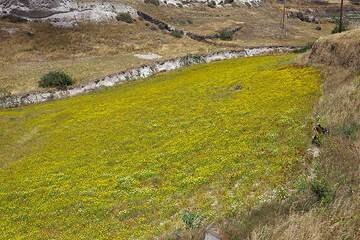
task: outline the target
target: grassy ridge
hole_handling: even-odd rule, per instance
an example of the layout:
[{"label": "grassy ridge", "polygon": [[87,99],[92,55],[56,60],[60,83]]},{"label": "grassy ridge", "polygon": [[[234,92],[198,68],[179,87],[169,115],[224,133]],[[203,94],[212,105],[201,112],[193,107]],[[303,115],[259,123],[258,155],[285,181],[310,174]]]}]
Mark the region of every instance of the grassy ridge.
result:
[{"label": "grassy ridge", "polygon": [[147,238],[181,226],[181,212],[186,209],[197,212],[209,219],[232,213],[253,202],[269,188],[273,188],[284,182],[297,169],[297,164],[303,155],[309,138],[310,120],[313,104],[319,96],[319,74],[312,69],[290,66],[293,55],[285,55],[233,60],[191,67],[183,70],[159,75],[149,80],[130,83],[119,87],[60,101],[0,112],[0,239],[23,237],[34,239],[60,238],[65,239]]}]

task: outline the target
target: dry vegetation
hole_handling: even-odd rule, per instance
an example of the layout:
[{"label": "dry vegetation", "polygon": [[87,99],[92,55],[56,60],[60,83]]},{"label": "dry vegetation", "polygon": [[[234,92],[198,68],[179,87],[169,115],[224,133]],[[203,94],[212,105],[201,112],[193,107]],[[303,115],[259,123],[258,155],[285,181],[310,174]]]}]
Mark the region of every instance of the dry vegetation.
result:
[{"label": "dry vegetation", "polygon": [[[165,58],[170,58],[191,53],[203,53],[230,48],[241,48],[245,46],[284,45],[302,45],[330,32],[332,28],[331,24],[325,22],[322,26],[322,31],[316,31],[314,24],[305,23],[298,20],[289,20],[289,37],[284,38],[279,27],[280,15],[280,9],[271,5],[266,5],[259,8],[238,7],[234,8],[228,7],[220,9],[212,9],[208,7],[185,8],[165,7],[159,7],[134,1],[121,1],[131,5],[179,28],[201,34],[213,34],[224,29],[242,26],[241,30],[234,35],[234,39],[225,46],[216,46],[198,42],[187,38],[176,38],[161,31],[156,27],[148,23],[138,20],[132,24],[120,22],[110,22],[99,25],[91,24],[83,24],[73,29],[61,29],[38,23],[12,23],[5,20],[0,20],[0,29],[16,28],[17,32],[12,35],[0,30],[0,81],[1,89],[15,93],[25,92],[38,89],[37,82],[43,74],[53,70],[62,70],[72,75],[77,84],[87,82],[111,73],[123,70],[149,62],[135,57],[133,53],[144,53],[151,52],[159,54]],[[217,43],[223,44],[219,39]]]},{"label": "dry vegetation", "polygon": [[130,25],[126,23],[109,23],[100,25],[92,24],[83,24],[73,29],[67,29],[55,28],[49,25],[41,23],[13,23],[2,20],[0,24],[0,28],[17,28],[17,33],[9,34],[4,31],[0,31],[0,82],[1,88],[6,88],[14,93],[37,89],[37,82],[41,76],[51,70],[64,70],[73,76],[78,84],[109,74],[143,64],[149,61],[134,57],[134,53],[141,53],[154,52],[166,58],[195,53],[211,51],[214,47],[206,44],[202,44],[186,38],[177,39],[158,30],[151,29],[140,21]]}]

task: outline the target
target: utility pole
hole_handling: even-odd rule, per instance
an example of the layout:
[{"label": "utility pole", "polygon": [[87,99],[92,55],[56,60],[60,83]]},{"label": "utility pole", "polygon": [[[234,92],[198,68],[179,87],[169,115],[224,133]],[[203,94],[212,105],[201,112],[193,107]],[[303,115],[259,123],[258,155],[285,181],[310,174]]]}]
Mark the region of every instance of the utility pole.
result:
[{"label": "utility pole", "polygon": [[339,29],[339,33],[341,33],[343,29],[343,6],[344,0],[341,0],[341,7],[340,16]]},{"label": "utility pole", "polygon": [[287,10],[286,12],[286,7],[287,3],[286,0],[282,0],[284,1],[283,8],[282,24],[281,28],[284,30],[284,34],[285,36],[287,35],[286,22],[287,15],[286,14]]}]

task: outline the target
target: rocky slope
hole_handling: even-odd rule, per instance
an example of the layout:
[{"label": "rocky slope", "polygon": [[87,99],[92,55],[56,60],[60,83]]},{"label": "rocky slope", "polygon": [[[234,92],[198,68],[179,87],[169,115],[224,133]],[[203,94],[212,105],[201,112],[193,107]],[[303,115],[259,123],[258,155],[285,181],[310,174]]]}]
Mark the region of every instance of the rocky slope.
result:
[{"label": "rocky slope", "polygon": [[[130,5],[112,1],[86,1],[64,0],[2,0],[0,3],[0,16],[8,16],[28,20],[34,20],[49,21],[55,25],[64,26],[71,26],[80,21],[89,21],[98,22],[111,20],[115,19],[117,14],[127,12],[136,18],[136,10]],[[261,0],[160,0],[157,2],[161,5],[166,5],[180,7],[189,7],[197,5],[207,5],[213,7],[221,7],[226,5],[235,4],[256,6],[260,5]],[[145,1],[139,0],[139,2],[147,2]]]},{"label": "rocky slope", "polygon": [[9,16],[29,20],[33,20],[48,21],[55,25],[64,26],[71,26],[80,21],[90,21],[97,22],[115,19],[118,13],[127,12],[136,17],[136,10],[129,6],[121,3],[103,2],[100,3],[96,1],[90,2],[80,2],[69,0],[51,0],[47,1],[43,0],[6,0],[0,4],[0,15],[5,16]]}]

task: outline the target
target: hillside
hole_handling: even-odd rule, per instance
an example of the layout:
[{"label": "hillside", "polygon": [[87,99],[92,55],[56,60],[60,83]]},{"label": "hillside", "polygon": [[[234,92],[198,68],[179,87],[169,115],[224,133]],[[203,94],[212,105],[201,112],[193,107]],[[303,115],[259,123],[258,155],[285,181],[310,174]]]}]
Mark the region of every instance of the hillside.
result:
[{"label": "hillside", "polygon": [[[333,24],[326,21],[320,24],[321,30],[315,30],[318,24],[303,22],[297,19],[289,18],[288,34],[285,38],[283,31],[279,26],[281,11],[278,5],[263,3],[261,7],[230,6],[211,8],[204,5],[182,8],[171,6],[156,6],[138,1],[113,1],[97,7],[94,11],[98,8],[111,9],[110,13],[99,12],[109,20],[97,22],[91,21],[81,21],[70,14],[70,24],[75,21],[76,25],[70,28],[59,28],[44,22],[15,22],[11,19],[0,19],[0,69],[2,73],[0,77],[1,91],[16,94],[40,90],[37,83],[41,76],[52,70],[63,70],[67,72],[74,78],[77,85],[84,84],[109,74],[156,61],[192,54],[203,54],[223,50],[241,49],[245,47],[258,46],[276,46],[280,45],[293,46],[303,45],[329,33],[333,29]],[[194,40],[186,36],[181,38],[175,37],[167,31],[161,30],[158,25],[139,19],[135,11],[141,11],[182,31],[187,31],[202,36],[214,35],[229,29],[238,29],[233,35],[231,40],[207,39],[206,42]],[[135,22],[131,24],[115,20],[117,13],[125,11],[130,8]],[[136,56],[149,55],[158,56],[153,59],[144,59]],[[98,19],[99,14],[89,14],[90,19]],[[55,20],[56,26],[64,22]]]},{"label": "hillside", "polygon": [[284,29],[282,24],[283,4],[278,1],[242,0],[115,0],[108,1],[67,0],[2,0],[0,7],[0,239],[62,239],[255,240],[360,240],[360,30],[360,7],[355,0],[344,2],[345,29],[344,33],[335,33],[338,28],[339,3],[331,0],[287,1]]}]

